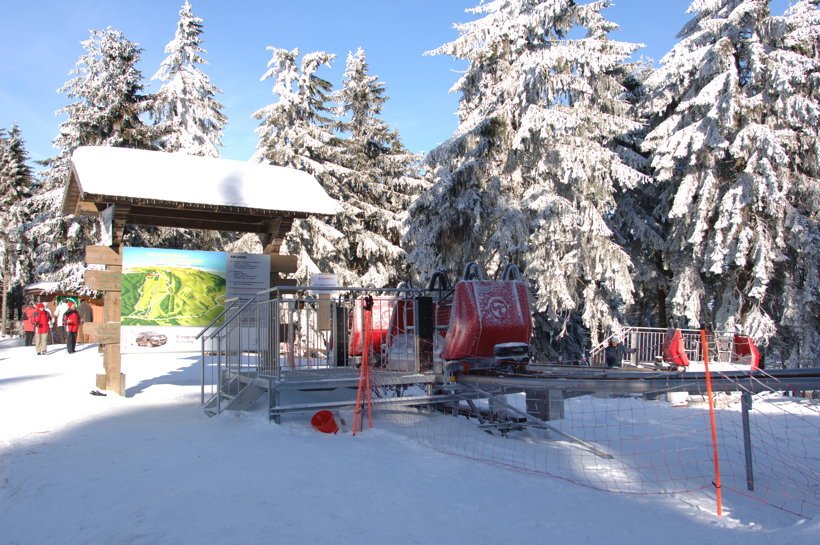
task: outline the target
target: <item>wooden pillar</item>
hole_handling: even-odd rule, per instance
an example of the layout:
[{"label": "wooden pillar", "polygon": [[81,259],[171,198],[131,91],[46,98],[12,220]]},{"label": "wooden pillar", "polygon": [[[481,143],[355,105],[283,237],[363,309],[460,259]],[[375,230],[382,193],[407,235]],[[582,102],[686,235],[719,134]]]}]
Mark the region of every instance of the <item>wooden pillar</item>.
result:
[{"label": "wooden pillar", "polygon": [[121,371],[120,323],[121,315],[122,257],[121,252],[105,246],[87,246],[86,251],[86,264],[105,265],[105,270],[87,270],[85,274],[86,284],[92,289],[104,292],[104,321],[84,324],[91,341],[104,345],[103,352],[104,356],[103,361],[105,373],[96,375],[96,387],[124,395],[125,393],[125,376]]},{"label": "wooden pillar", "polygon": [[109,342],[105,344],[103,352],[105,374],[97,376],[97,386],[121,395],[125,395],[125,375],[121,373],[120,317],[121,313],[121,291],[107,291],[104,296],[104,317],[105,323],[116,323],[114,338],[117,342]]}]

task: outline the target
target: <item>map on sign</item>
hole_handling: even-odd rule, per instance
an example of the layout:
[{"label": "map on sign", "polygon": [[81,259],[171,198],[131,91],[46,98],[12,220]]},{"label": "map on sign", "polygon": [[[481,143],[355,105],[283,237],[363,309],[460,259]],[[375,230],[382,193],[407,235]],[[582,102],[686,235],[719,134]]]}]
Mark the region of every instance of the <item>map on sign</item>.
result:
[{"label": "map on sign", "polygon": [[163,326],[206,326],[219,316],[225,308],[226,284],[225,255],[219,252],[199,252],[133,248],[126,248],[123,258],[121,322],[124,326],[148,325]]}]

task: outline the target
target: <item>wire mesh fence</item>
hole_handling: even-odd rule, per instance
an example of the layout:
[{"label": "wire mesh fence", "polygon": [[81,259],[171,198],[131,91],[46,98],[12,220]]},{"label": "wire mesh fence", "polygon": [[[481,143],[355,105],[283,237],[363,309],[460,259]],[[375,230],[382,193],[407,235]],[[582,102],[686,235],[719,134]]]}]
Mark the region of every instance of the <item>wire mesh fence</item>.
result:
[{"label": "wire mesh fence", "polygon": [[[302,380],[341,370],[351,373],[370,371],[368,395],[357,392],[361,400],[378,401],[371,406],[375,425],[389,425],[433,449],[511,469],[561,479],[599,490],[627,494],[715,494],[718,481],[723,492],[762,502],[783,511],[808,517],[820,515],[820,404],[809,399],[782,395],[787,388],[757,386],[732,374],[711,373],[721,379],[722,391],[712,398],[717,446],[713,443],[709,396],[702,390],[619,393],[587,387],[540,387],[532,390],[509,388],[485,391],[461,378],[452,382],[440,356],[452,305],[452,289],[430,290],[386,290],[366,299],[354,289],[332,297],[302,292],[284,293],[230,309],[221,331],[210,339],[216,343],[216,383],[233,395],[253,382],[223,378],[244,375],[273,377],[272,388],[287,378]],[[644,344],[654,347],[660,342],[660,335],[650,331]],[[409,384],[408,375],[426,374],[432,379]],[[422,310],[431,319],[426,331],[420,335]],[[412,405],[400,403],[413,396],[426,401]],[[694,338],[686,349],[703,351]],[[635,371],[627,381],[639,378],[641,371]],[[720,481],[715,470],[716,460],[720,469]]]},{"label": "wire mesh fence", "polygon": [[776,509],[806,517],[820,516],[820,404],[808,398],[786,396],[775,390],[750,395],[749,434],[744,435],[742,401],[744,387],[738,383],[736,390],[713,395],[720,481],[716,475],[707,392],[691,392],[683,405],[676,393],[652,395],[563,391],[563,409],[541,425],[521,416],[527,409],[526,393],[503,394],[485,397],[466,396],[457,403],[416,408],[379,406],[376,411],[376,425],[385,424],[433,449],[509,469],[557,478],[607,492],[644,495],[669,494],[700,494],[714,497],[717,482],[721,482],[725,502],[732,494],[760,501]]}]

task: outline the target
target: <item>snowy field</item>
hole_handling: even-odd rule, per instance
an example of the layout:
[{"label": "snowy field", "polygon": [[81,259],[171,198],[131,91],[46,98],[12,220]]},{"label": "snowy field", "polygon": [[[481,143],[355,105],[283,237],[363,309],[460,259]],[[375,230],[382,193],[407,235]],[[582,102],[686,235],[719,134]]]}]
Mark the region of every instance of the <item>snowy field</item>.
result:
[{"label": "snowy field", "polygon": [[127,396],[91,396],[96,373],[102,373],[102,358],[95,345],[81,346],[77,353],[69,356],[62,345],[51,346],[48,356],[35,356],[33,347],[22,347],[20,339],[0,339],[0,545],[87,544],[297,544],[325,543],[342,544],[416,543],[421,544],[546,543],[660,543],[745,544],[817,543],[820,538],[820,512],[813,519],[801,518],[737,496],[725,498],[724,517],[716,517],[713,498],[704,496],[632,496],[601,492],[556,479],[506,470],[429,449],[379,423],[354,437],[349,432],[326,436],[310,428],[309,415],[291,417],[280,426],[269,424],[264,408],[207,418],[200,407],[199,364],[195,355],[123,356],[123,370],[127,378]]}]

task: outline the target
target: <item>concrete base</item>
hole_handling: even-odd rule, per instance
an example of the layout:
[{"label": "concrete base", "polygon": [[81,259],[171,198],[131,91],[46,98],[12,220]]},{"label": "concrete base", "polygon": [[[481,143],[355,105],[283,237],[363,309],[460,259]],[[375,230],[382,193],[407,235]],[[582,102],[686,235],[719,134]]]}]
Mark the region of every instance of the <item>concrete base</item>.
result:
[{"label": "concrete base", "polygon": [[543,421],[559,420],[564,418],[564,398],[562,390],[532,389],[525,389],[527,413]]}]

